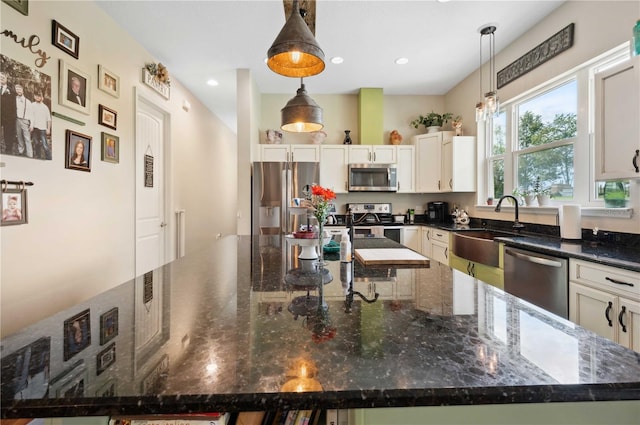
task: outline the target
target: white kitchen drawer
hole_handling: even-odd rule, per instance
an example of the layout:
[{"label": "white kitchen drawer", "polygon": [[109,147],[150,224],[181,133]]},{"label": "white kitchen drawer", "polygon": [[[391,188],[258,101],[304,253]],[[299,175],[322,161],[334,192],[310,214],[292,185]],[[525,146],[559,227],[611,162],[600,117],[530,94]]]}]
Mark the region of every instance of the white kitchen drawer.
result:
[{"label": "white kitchen drawer", "polygon": [[570,281],[578,282],[595,288],[605,290],[614,294],[629,297],[633,299],[640,299],[640,273],[618,268],[586,261],[570,259]]},{"label": "white kitchen drawer", "polygon": [[437,241],[449,244],[449,238],[450,232],[439,229],[433,228],[432,232],[431,233],[431,237],[432,241]]}]

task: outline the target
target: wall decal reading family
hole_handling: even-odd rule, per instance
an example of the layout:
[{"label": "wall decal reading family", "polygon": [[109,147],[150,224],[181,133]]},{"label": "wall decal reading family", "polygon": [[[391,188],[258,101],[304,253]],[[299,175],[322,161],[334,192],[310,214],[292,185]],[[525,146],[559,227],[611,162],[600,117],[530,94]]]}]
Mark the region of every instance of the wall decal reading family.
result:
[{"label": "wall decal reading family", "polygon": [[39,56],[35,61],[35,65],[40,68],[46,64],[47,60],[51,58],[46,52],[41,49],[35,50],[35,47],[40,44],[40,38],[35,34],[30,36],[28,40],[24,37],[20,40],[18,40],[18,35],[10,30],[3,30],[1,34],[9,38],[13,39],[15,43],[20,44],[23,48],[27,48],[33,53]]}]

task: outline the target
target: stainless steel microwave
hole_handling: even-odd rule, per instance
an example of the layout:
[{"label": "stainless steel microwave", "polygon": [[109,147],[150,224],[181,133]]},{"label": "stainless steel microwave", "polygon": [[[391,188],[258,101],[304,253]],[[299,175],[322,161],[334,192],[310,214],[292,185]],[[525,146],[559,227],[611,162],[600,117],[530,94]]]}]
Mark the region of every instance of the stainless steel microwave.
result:
[{"label": "stainless steel microwave", "polygon": [[349,191],[366,191],[393,192],[397,191],[397,168],[396,164],[349,164],[348,180],[349,186]]}]

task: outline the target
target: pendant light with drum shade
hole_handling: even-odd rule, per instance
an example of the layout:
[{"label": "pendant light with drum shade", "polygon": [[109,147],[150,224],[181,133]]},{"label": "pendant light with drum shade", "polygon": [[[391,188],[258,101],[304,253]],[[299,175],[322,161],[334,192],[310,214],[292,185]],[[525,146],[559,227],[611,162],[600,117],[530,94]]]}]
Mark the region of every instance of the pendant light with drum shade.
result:
[{"label": "pendant light with drum shade", "polygon": [[281,111],[281,129],[290,132],[312,132],[321,130],[324,127],[323,122],[323,111],[309,95],[308,97],[302,77],[301,80],[301,86],[297,91],[297,95],[290,99]]},{"label": "pendant light with drum shade", "polygon": [[293,0],[291,13],[285,24],[268,51],[267,64],[271,70],[281,75],[289,77],[306,77],[316,75],[322,72],[325,68],[324,53],[316,41],[313,34],[301,16],[297,0]]}]

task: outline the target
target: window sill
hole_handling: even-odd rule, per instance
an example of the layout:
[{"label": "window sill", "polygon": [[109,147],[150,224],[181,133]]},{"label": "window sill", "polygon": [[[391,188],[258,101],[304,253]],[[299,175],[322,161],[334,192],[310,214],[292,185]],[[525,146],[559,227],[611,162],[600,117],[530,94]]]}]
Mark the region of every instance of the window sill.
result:
[{"label": "window sill", "polygon": [[[581,207],[581,215],[587,217],[602,217],[628,219],[632,218],[634,210],[633,208],[616,208],[594,207]],[[533,207],[519,206],[519,212],[524,214],[543,215],[557,215],[559,207],[555,206]],[[495,211],[495,205],[475,205],[476,210],[486,212]],[[510,205],[502,205],[501,208],[510,212],[514,207]]]}]

